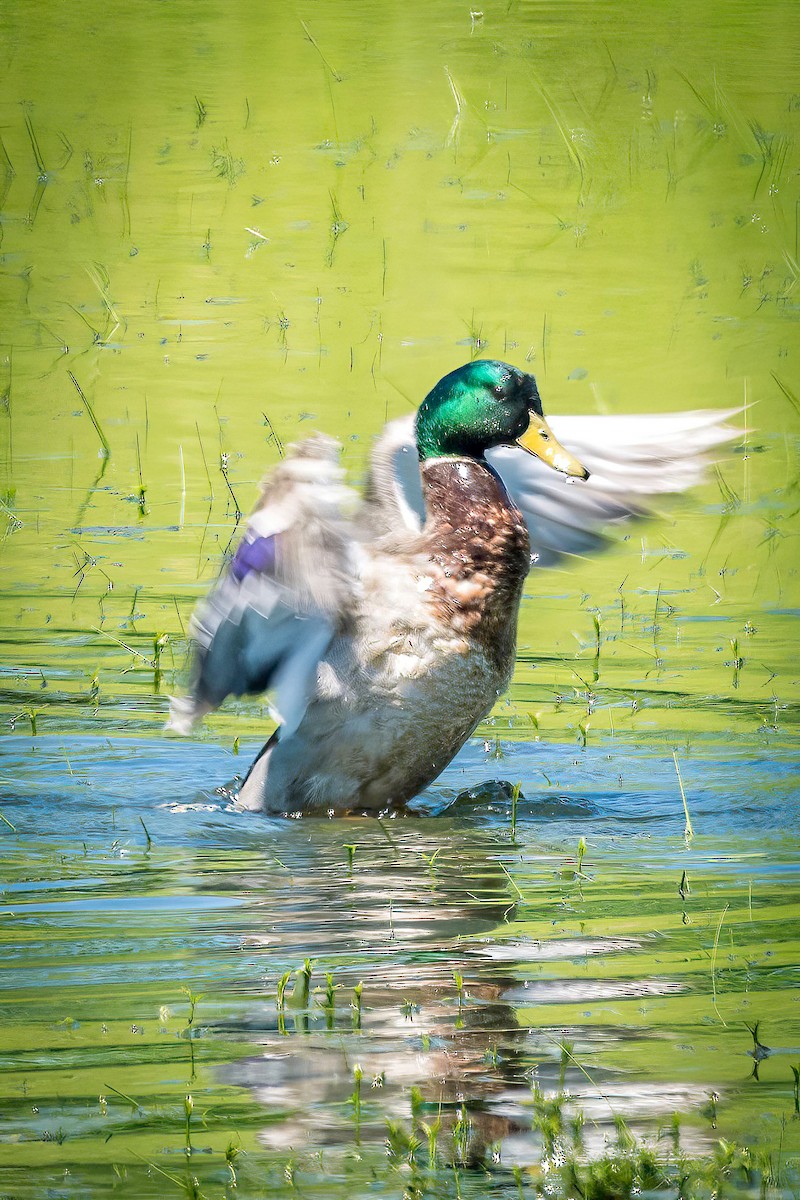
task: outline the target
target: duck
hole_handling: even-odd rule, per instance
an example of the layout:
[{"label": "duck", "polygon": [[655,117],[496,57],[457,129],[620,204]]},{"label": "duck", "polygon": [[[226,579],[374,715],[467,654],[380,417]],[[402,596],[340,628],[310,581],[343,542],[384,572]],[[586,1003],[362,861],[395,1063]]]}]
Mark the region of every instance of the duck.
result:
[{"label": "duck", "polygon": [[725,420],[737,410],[706,410],[656,415],[555,417],[548,423],[534,375],[506,362],[478,358],[446,374],[428,393],[416,413],[388,423],[373,445],[366,482],[360,495],[345,479],[338,443],[319,433],[290,448],[264,481],[238,546],[191,620],[191,664],[186,694],[171,699],[168,728],[185,735],[229,697],[267,693],[276,725],[234,795],[237,808],[289,816],[393,815],[413,811],[413,802],[447,767],[509,685],[515,666],[517,621],[528,575],[570,556],[576,561],[608,544],[612,527],[645,514],[658,494],[683,491],[701,481],[714,449],[735,435]]}]

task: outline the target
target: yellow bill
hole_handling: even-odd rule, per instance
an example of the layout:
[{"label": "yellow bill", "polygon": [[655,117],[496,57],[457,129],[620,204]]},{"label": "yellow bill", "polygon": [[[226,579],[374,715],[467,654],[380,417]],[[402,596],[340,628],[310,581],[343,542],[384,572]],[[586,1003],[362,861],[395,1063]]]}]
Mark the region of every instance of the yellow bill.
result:
[{"label": "yellow bill", "polygon": [[533,455],[539,458],[553,469],[572,477],[588,479],[589,473],[579,460],[561,445],[553,434],[544,418],[532,412],[528,429],[517,440],[517,444]]}]

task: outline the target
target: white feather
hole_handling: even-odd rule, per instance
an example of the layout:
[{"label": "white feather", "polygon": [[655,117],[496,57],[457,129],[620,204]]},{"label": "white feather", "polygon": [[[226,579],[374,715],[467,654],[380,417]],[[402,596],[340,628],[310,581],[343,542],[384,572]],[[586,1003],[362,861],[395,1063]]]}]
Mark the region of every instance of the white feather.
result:
[{"label": "white feather", "polygon": [[[486,459],[497,471],[525,519],[530,535],[533,561],[537,566],[551,565],[565,554],[581,555],[603,548],[610,527],[626,518],[646,515],[655,496],[685,491],[701,482],[713,458],[709,452],[736,437],[736,429],[725,423],[741,410],[699,410],[656,415],[556,416],[549,419],[553,434],[591,471],[589,480],[569,480],[517,446],[501,446],[487,451]],[[376,524],[385,528],[390,519],[392,502],[395,527],[419,530],[425,518],[414,434],[414,417],[412,413],[387,425],[373,451],[373,477],[385,481],[391,465],[391,483],[385,487]]]}]

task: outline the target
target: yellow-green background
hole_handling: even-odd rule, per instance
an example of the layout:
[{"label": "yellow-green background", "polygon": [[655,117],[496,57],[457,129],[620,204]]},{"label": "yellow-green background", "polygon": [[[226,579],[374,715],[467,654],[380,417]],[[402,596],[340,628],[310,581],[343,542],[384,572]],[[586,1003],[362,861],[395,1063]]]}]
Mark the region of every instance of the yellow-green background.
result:
[{"label": "yellow-green background", "polygon": [[[616,706],[625,721],[634,695],[658,710],[662,690],[686,696],[690,713],[657,719],[665,729],[755,732],[797,692],[786,650],[795,603],[798,239],[796,44],[792,4],[517,4],[486,6],[478,17],[461,5],[318,5],[251,5],[7,6],[3,15],[4,73],[0,129],[4,146],[2,380],[5,667],[11,707],[52,704],[53,723],[89,716],[79,704],[57,711],[59,698],[100,697],[108,721],[120,700],[155,728],[163,712],[145,663],[113,642],[117,637],[151,659],[153,636],[171,637],[162,665],[182,664],[181,628],[201,580],[212,578],[234,531],[234,508],[219,466],[222,451],[238,503],[247,512],[259,476],[278,456],[271,430],[284,444],[316,427],[338,436],[356,477],[385,418],[409,411],[441,375],[478,352],[532,368],[550,412],[620,412],[751,405],[721,476],[658,524],[634,528],[624,549],[599,563],[532,577],[519,638],[524,656],[556,659],[536,674],[522,663],[513,693],[519,734],[530,730],[529,708],[556,734],[566,727],[552,703],[578,681],[561,659],[594,651],[593,609],[601,614],[600,707]],[[97,487],[100,443],[71,371],[106,436],[112,455]],[[747,662],[733,687],[731,640]],[[630,624],[619,628],[620,585]]]}]

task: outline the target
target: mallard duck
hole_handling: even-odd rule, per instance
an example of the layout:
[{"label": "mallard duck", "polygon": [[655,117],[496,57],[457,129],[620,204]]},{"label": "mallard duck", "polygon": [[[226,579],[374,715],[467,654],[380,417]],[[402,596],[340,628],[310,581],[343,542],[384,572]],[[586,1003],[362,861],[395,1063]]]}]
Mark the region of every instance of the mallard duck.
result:
[{"label": "mallard duck", "polygon": [[445,769],[507,686],[514,669],[518,609],[526,575],[565,554],[582,555],[602,545],[605,525],[643,512],[648,495],[685,489],[701,479],[708,449],[732,437],[723,413],[703,412],[641,417],[564,417],[548,425],[534,376],[502,361],[477,360],[444,376],[426,397],[416,415],[388,424],[373,449],[369,474],[361,500],[345,485],[336,443],[320,434],[296,445],[266,480],[238,548],[193,619],[194,657],[189,695],[172,700],[170,727],[183,733],[230,695],[269,692],[277,725],[238,790],[237,805],[277,814],[378,813],[401,810]]}]

